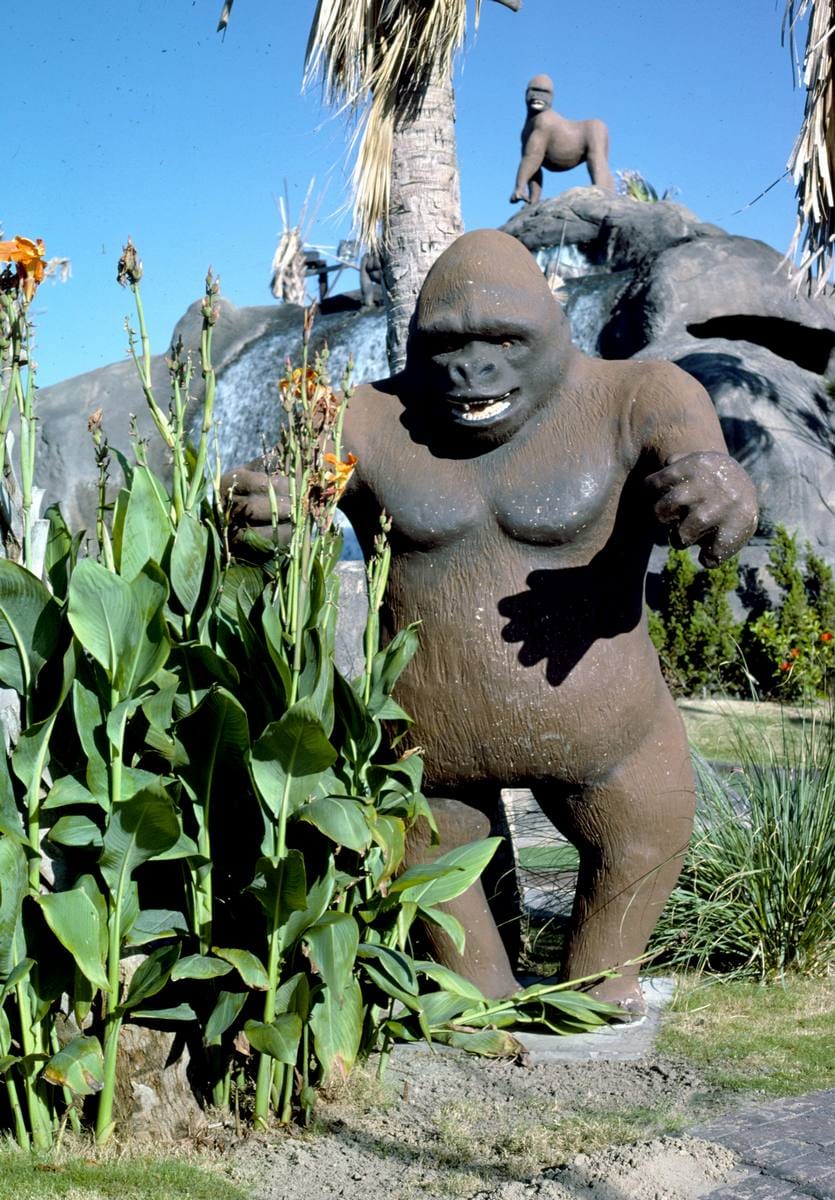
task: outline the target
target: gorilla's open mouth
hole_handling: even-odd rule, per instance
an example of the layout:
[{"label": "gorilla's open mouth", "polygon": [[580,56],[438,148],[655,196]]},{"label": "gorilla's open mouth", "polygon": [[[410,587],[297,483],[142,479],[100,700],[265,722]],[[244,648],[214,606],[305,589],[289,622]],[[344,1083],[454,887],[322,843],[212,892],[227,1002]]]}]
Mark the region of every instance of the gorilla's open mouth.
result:
[{"label": "gorilla's open mouth", "polygon": [[450,397],[449,401],[457,417],[469,423],[488,422],[502,415],[510,408],[512,395],[519,389],[512,389],[500,396],[466,401]]}]

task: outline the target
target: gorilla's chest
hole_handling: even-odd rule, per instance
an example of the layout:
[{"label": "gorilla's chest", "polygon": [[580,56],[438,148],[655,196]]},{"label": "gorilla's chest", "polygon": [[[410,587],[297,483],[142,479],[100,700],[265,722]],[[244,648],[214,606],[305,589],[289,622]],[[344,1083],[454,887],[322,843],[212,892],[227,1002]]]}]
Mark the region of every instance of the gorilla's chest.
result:
[{"label": "gorilla's chest", "polygon": [[541,458],[497,463],[488,455],[472,463],[433,459],[428,463],[415,462],[413,470],[405,470],[398,479],[387,478],[378,489],[378,499],[392,518],[392,542],[397,551],[429,550],[471,540],[493,527],[512,540],[538,546],[561,546],[581,539],[599,524],[605,512],[611,508],[624,476],[610,457],[600,454],[584,461],[568,457],[559,463]]}]

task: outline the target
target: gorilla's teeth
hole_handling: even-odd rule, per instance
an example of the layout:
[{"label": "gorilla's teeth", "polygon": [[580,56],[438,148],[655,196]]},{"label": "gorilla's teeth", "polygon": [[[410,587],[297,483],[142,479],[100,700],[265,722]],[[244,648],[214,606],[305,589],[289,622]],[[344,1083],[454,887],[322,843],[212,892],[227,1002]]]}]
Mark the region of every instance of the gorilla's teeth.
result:
[{"label": "gorilla's teeth", "polygon": [[470,405],[466,405],[461,413],[462,418],[469,422],[477,422],[493,418],[501,414],[510,407],[510,402],[504,399],[500,399],[484,406],[473,409]]}]

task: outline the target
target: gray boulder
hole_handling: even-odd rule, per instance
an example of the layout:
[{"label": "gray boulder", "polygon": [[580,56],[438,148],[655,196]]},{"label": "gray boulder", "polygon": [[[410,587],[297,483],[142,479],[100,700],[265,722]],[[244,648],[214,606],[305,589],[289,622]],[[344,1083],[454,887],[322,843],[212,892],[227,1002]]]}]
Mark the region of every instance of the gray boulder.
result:
[{"label": "gray boulder", "polygon": [[660,201],[654,204],[641,203],[624,196],[612,196],[595,187],[575,187],[554,198],[523,209],[502,226],[503,230],[518,239],[533,252],[563,248],[569,262],[579,254],[585,258],[590,268],[608,271],[620,271],[633,268],[684,241],[722,236],[723,232],[719,227],[705,223],[684,206],[672,201]]}]

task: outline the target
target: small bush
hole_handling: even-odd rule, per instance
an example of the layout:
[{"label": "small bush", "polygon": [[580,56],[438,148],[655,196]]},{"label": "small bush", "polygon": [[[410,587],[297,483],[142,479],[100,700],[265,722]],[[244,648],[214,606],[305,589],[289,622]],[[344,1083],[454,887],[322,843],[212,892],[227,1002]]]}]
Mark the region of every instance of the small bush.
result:
[{"label": "small bush", "polygon": [[666,680],[675,695],[734,691],[738,681],[738,642],[742,624],[734,619],[729,598],[738,583],[739,560],[735,557],[712,571],[700,571],[688,551],[671,549],[661,576],[661,612],[650,613],[650,634],[658,652]]},{"label": "small bush", "polygon": [[734,618],[729,597],[741,587],[739,559],[735,558],[710,571],[699,570],[689,552],[671,549],[661,574],[658,610],[648,612],[649,633],[657,650],[666,681],[674,695],[722,694],[749,698],[752,693],[789,702],[809,700],[826,691],[835,651],[835,582],[831,568],[808,544],[800,552],[797,536],[778,526],[769,553],[768,570],[777,589],[776,600],[766,600],[766,609],[739,622]]},{"label": "small bush", "polygon": [[835,958],[835,733],[831,722],[810,717],[799,745],[784,725],[782,739],[752,736],[750,727],[737,729],[735,756],[742,765],[723,780],[702,760],[697,762],[700,798],[694,836],[682,875],[655,932],[653,945],[675,966],[770,978],[792,971],[813,975],[828,972]]}]

